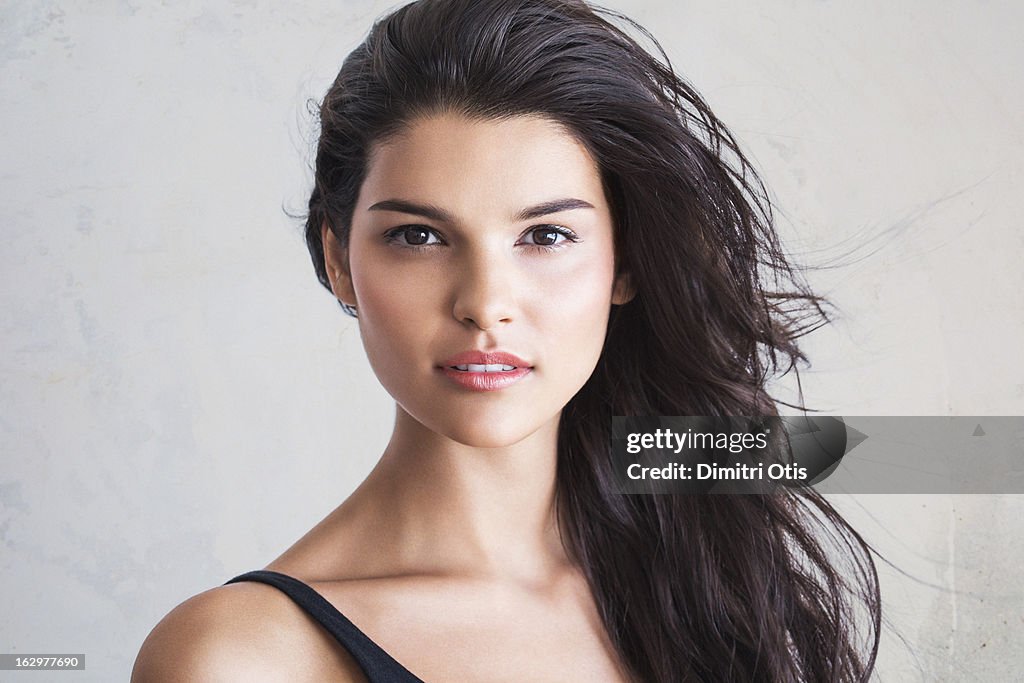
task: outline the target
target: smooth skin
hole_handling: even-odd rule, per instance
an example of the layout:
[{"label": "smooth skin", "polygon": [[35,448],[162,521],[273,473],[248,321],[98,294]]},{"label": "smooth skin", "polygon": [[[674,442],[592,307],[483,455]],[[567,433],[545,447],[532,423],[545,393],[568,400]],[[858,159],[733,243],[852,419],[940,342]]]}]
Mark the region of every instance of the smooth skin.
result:
[{"label": "smooth skin", "polygon": [[[337,299],[357,308],[359,329],[373,370],[396,402],[395,432],[378,464],[353,495],[268,567],[308,582],[399,662],[425,681],[626,681],[626,676],[603,629],[586,581],[561,546],[554,510],[557,426],[562,409],[592,373],[600,355],[611,307],[632,297],[627,276],[616,273],[612,219],[596,164],[583,145],[558,124],[538,116],[474,121],[454,114],[441,114],[414,121],[402,134],[374,147],[355,210],[347,250],[324,226],[325,262]],[[213,588],[179,605],[155,627],[139,653],[132,681],[211,680],[366,680],[344,649],[285,596],[266,584],[244,583]],[[529,362],[530,373],[497,391],[476,391],[454,382],[442,371],[445,359],[469,350],[510,352]]]}]

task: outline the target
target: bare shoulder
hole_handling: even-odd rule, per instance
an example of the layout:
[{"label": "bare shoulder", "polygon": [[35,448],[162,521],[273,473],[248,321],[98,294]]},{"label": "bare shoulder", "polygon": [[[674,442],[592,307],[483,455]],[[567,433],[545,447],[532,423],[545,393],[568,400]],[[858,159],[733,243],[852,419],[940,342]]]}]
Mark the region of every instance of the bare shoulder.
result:
[{"label": "bare shoulder", "polygon": [[137,657],[131,679],[135,683],[200,680],[269,682],[278,681],[332,680],[358,682],[366,681],[361,671],[345,650],[288,598],[272,587],[253,582],[241,582],[211,589],[190,598],[171,610],[153,629],[144,642]]}]

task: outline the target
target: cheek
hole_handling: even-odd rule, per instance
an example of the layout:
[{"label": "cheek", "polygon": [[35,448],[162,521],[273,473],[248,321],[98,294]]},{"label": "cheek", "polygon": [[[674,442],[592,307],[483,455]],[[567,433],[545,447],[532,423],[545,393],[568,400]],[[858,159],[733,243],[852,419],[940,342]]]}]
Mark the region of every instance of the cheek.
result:
[{"label": "cheek", "polygon": [[366,257],[360,261],[353,258],[352,276],[358,304],[359,329],[368,358],[377,376],[388,391],[398,389],[413,363],[422,362],[424,344],[437,324],[439,305],[435,288],[424,286],[424,282],[435,282],[437,276],[421,272],[417,269],[388,267],[386,263],[375,263]]},{"label": "cheek", "polygon": [[361,323],[364,318],[372,324],[400,324],[402,320],[415,316],[425,308],[431,296],[431,288],[424,285],[423,276],[411,277],[401,269],[373,269],[367,268],[365,273],[354,271],[353,278]]},{"label": "cheek", "polygon": [[543,319],[542,327],[549,353],[557,357],[562,368],[571,368],[582,384],[590,375],[602,350],[611,304],[611,290],[613,282],[613,262],[610,252],[606,257],[590,259],[552,277],[541,300],[544,305],[534,308]]}]

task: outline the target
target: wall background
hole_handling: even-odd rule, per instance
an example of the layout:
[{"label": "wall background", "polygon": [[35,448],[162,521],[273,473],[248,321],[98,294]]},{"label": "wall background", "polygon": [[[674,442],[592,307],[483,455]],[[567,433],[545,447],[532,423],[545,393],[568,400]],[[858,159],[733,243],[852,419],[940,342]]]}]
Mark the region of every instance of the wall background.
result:
[{"label": "wall background", "polygon": [[[149,3],[112,1],[91,3],[12,2],[0,9],[0,231],[0,602],[0,653],[85,652],[87,671],[61,674],[63,680],[126,680],[139,646],[151,627],[180,600],[270,561],[340,502],[368,472],[387,439],[392,406],[366,365],[356,328],[315,280],[297,221],[283,214],[304,207],[312,133],[304,102],[322,95],[343,59],[389,2],[251,3]],[[1021,181],[1024,151],[1021,24],[1024,6],[1010,2],[685,2],[608,1],[648,27],[752,154],[779,202],[781,230],[798,256],[812,265],[841,260],[846,267],[812,272],[809,280],[838,305],[843,318],[806,340],[814,366],[801,377],[809,404],[836,414],[949,415],[1024,414],[1024,241]],[[835,499],[866,536],[908,576],[882,565],[887,614],[908,642],[886,633],[877,680],[1010,680],[1024,667],[1024,596],[1020,587],[1022,496],[849,496]]]}]

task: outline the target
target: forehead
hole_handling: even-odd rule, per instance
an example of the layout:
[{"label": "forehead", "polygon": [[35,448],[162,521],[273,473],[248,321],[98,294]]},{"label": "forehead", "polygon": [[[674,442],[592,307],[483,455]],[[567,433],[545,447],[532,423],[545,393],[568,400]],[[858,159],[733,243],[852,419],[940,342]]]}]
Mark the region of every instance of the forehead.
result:
[{"label": "forehead", "polygon": [[554,197],[579,197],[595,205],[604,204],[604,193],[598,166],[585,147],[563,126],[552,120],[536,116],[519,116],[501,119],[473,119],[453,114],[443,114],[415,120],[401,132],[372,148],[366,176],[358,204],[366,206],[382,199],[394,198],[430,200],[455,210],[471,213],[523,206]]}]

